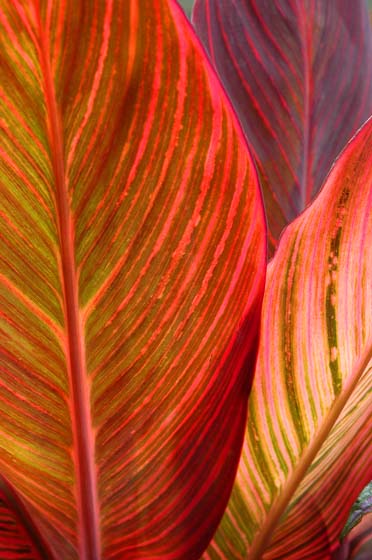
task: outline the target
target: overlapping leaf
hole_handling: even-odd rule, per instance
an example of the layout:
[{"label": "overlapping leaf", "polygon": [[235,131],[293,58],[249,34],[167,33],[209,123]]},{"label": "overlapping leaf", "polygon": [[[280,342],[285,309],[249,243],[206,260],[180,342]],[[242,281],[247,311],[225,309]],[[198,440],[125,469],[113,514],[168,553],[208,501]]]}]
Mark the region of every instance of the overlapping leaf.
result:
[{"label": "overlapping leaf", "polygon": [[372,514],[368,512],[360,521],[342,541],[340,547],[332,558],[332,560],[370,560],[372,557]]},{"label": "overlapping leaf", "polygon": [[372,479],[372,440],[371,421],[372,399],[372,234],[372,121],[370,119],[352,141],[337,162],[315,202],[284,233],[276,255],[269,266],[257,369],[249,403],[246,437],[237,477],[227,511],[205,559],[328,560],[336,548],[351,507],[362,488]]},{"label": "overlapping leaf", "polygon": [[319,189],[335,158],[355,131],[372,114],[372,40],[367,5],[364,0],[272,0],[234,0],[228,3],[217,0],[196,0],[193,18],[196,28],[208,51],[234,104],[256,159],[262,180],[270,233],[269,239],[272,254],[283,227],[294,219],[310,202]]},{"label": "overlapping leaf", "polygon": [[359,523],[363,516],[368,513],[372,513],[372,482],[370,482],[362,491],[353,505],[350,512],[348,519],[344,528],[341,537],[345,536]]},{"label": "overlapping leaf", "polygon": [[340,545],[333,555],[332,560],[369,560],[372,555],[372,482],[370,482],[362,491],[355,502],[352,507],[346,524],[342,532]]},{"label": "overlapping leaf", "polygon": [[144,0],[36,0],[28,2],[0,0],[0,322],[0,470],[18,491],[26,508],[58,559],[80,560],[152,558],[198,558],[217,525],[231,490],[244,430],[247,397],[255,354],[264,272],[264,219],[256,176],[242,136],[227,101],[180,9],[173,2]]}]

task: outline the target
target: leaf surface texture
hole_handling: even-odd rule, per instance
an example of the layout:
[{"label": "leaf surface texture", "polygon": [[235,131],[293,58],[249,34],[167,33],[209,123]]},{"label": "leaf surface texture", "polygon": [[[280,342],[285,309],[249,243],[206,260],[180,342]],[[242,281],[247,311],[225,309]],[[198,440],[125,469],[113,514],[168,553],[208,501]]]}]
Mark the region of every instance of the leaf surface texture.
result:
[{"label": "leaf surface texture", "polygon": [[325,560],[332,558],[352,505],[362,489],[372,478],[371,450],[372,446],[371,418],[372,402],[372,333],[371,326],[372,298],[372,165],[372,122],[370,119],[348,145],[336,163],[319,195],[310,207],[288,227],[268,268],[258,362],[248,408],[248,420],[243,452],[233,493],[217,534],[204,559]]},{"label": "leaf surface texture", "polygon": [[271,0],[233,0],[227,3],[216,0],[196,0],[193,16],[195,26],[232,100],[257,163],[262,183],[268,220],[270,255],[274,253],[282,230],[309,204],[319,190],[336,157],[354,133],[372,113],[372,38],[367,3],[363,0]]},{"label": "leaf surface texture", "polygon": [[56,558],[90,560],[198,558],[211,537],[225,507],[233,481],[242,441],[248,394],[255,356],[265,268],[265,225],[256,174],[231,108],[182,12],[174,2],[142,0],[88,0],[33,1],[0,0],[0,366],[0,471],[18,491],[27,509]]}]

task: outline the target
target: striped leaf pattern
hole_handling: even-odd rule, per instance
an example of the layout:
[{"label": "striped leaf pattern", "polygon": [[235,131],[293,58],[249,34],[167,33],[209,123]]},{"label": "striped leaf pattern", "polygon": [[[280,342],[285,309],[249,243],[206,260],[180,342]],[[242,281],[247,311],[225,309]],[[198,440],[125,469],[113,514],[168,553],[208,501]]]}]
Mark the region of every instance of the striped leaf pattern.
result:
[{"label": "striped leaf pattern", "polygon": [[273,254],[283,227],[290,222],[307,206],[319,189],[335,158],[352,135],[372,113],[372,40],[367,3],[363,0],[234,0],[227,2],[216,0],[196,0],[193,17],[195,26],[234,104],[255,157],[261,176],[268,219],[270,252]]},{"label": "striped leaf pattern", "polygon": [[4,479],[0,476],[0,558],[10,560],[47,560],[51,557],[46,546],[42,541],[40,536],[15,492]]},{"label": "striped leaf pattern", "polygon": [[175,2],[163,0],[0,0],[0,471],[17,491],[56,560],[191,559],[198,558],[208,543],[224,511],[233,482],[243,438],[248,395],[255,357],[265,269],[265,224],[256,173],[232,110],[187,20]]},{"label": "striped leaf pattern", "polygon": [[203,559],[327,560],[332,557],[352,505],[361,490],[372,478],[372,435],[371,426],[372,392],[372,122],[370,119],[348,146],[336,163],[321,192],[312,205],[288,227],[268,268],[267,286],[263,303],[261,337],[257,367],[249,403],[246,436],[236,481],[228,507],[214,540]]}]

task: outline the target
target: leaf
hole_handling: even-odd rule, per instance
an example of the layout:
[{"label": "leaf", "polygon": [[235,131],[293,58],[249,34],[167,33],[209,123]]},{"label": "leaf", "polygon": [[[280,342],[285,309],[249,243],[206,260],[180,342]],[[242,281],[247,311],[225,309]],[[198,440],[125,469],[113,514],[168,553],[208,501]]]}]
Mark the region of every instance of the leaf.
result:
[{"label": "leaf", "polygon": [[347,147],[331,172],[321,192],[312,205],[288,227],[282,238],[276,255],[269,266],[263,307],[260,345],[256,372],[249,402],[246,436],[236,481],[228,507],[217,533],[204,558],[209,559],[328,560],[336,548],[351,507],[362,488],[372,479],[372,440],[371,421],[372,399],[372,283],[372,120],[369,120]]},{"label": "leaf", "polygon": [[347,535],[359,522],[365,514],[372,511],[372,482],[370,482],[362,491],[353,505],[350,512],[348,519],[344,528],[342,532],[341,536]]},{"label": "leaf", "polygon": [[362,519],[359,524],[352,528],[349,534],[344,538],[340,547],[332,558],[332,560],[370,560],[372,556],[372,514],[366,514]]},{"label": "leaf", "polygon": [[2,559],[27,560],[46,560],[50,558],[48,549],[38,533],[19,498],[9,484],[0,475],[0,556]]},{"label": "leaf", "polygon": [[254,365],[265,270],[265,226],[257,178],[241,132],[227,100],[187,20],[174,2],[143,0],[72,0],[23,2],[0,0],[0,244],[0,470],[15,488],[55,559],[109,560],[198,558],[210,539],[227,504],[242,446],[248,394]]},{"label": "leaf", "polygon": [[372,40],[367,5],[363,0],[300,1],[278,0],[274,2],[251,0],[235,0],[229,3],[216,0],[196,0],[193,16],[195,26],[234,104],[258,166],[262,182],[269,227],[270,255],[274,252],[281,232],[311,201],[317,193],[335,158],[352,135],[372,113]]},{"label": "leaf", "polygon": [[362,491],[355,502],[352,507],[346,524],[341,534],[341,542],[338,548],[332,557],[332,560],[370,560],[372,552],[372,516],[370,515],[372,511],[372,482],[370,482]]}]

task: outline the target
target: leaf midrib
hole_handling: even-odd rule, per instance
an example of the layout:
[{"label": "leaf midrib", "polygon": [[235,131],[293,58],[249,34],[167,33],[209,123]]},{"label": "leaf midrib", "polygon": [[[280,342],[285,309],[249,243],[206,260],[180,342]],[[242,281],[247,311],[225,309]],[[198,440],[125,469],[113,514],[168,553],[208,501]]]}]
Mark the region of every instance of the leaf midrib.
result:
[{"label": "leaf midrib", "polygon": [[302,165],[302,171],[300,179],[301,199],[301,211],[306,208],[311,201],[312,192],[311,175],[311,127],[310,122],[311,118],[312,88],[312,74],[311,53],[308,24],[304,8],[301,4],[297,6],[300,14],[300,25],[301,31],[304,71],[304,103],[303,126],[303,142]]},{"label": "leaf midrib", "polygon": [[90,386],[87,375],[83,329],[79,308],[78,283],[76,272],[74,244],[74,222],[70,206],[69,195],[65,175],[62,127],[56,97],[49,55],[49,42],[38,12],[39,22],[41,62],[44,79],[44,88],[49,126],[50,145],[56,190],[57,220],[61,254],[61,269],[66,336],[66,357],[71,396],[71,419],[74,442],[73,455],[75,465],[76,495],[78,514],[78,551],[80,560],[100,560],[100,547],[99,515],[93,431],[90,404]]}]

